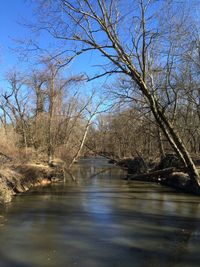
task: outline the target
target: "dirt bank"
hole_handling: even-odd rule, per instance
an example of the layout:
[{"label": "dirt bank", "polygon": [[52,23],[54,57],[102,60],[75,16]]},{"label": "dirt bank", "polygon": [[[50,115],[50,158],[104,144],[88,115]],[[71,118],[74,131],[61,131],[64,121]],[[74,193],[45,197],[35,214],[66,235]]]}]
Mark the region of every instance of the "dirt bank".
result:
[{"label": "dirt bank", "polygon": [[47,165],[39,164],[25,164],[23,165],[13,165],[0,169],[0,204],[10,202],[12,198],[15,194],[24,192],[35,186],[43,186],[55,182],[62,180],[64,174],[62,168],[54,168]]}]

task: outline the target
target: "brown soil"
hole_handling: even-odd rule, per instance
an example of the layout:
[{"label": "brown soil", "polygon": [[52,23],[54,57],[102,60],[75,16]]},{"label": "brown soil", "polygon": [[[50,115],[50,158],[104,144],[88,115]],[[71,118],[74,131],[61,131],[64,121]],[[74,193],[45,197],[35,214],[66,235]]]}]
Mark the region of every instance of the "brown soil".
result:
[{"label": "brown soil", "polygon": [[11,200],[13,195],[24,192],[35,186],[44,186],[53,182],[58,181],[63,179],[63,170],[60,168],[51,167],[47,165],[41,164],[25,164],[16,166],[14,165],[9,166],[0,169],[0,204],[12,201]]}]

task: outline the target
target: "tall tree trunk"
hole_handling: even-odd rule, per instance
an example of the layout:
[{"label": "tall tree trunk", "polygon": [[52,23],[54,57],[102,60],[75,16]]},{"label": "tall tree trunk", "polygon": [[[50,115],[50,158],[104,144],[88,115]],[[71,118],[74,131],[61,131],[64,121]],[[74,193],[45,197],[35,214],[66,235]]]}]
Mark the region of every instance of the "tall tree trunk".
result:
[{"label": "tall tree trunk", "polygon": [[155,119],[158,124],[177,155],[187,169],[189,175],[191,179],[191,183],[195,186],[200,186],[200,183],[199,174],[195,165],[187,149],[183,143],[183,142],[161,109],[155,95],[151,94],[151,91],[147,88],[146,84],[142,81],[140,77],[138,78],[140,78],[137,82],[141,91],[145,95],[148,100],[150,107]]},{"label": "tall tree trunk", "polygon": [[54,89],[55,91],[54,84],[54,77],[52,77],[50,82],[49,103],[49,114],[48,127],[47,131],[48,139],[47,137],[48,142],[48,146],[47,153],[48,157],[48,161],[50,164],[53,158],[53,154],[52,131],[52,121],[53,117],[54,101]]}]

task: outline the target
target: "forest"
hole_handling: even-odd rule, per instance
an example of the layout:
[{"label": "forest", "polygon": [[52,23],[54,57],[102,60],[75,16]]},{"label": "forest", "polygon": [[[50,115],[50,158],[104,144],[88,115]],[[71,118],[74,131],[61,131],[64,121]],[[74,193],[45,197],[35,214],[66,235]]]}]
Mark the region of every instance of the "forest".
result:
[{"label": "forest", "polygon": [[[62,162],[65,169],[70,169],[79,157],[101,155],[116,161],[138,157],[150,164],[157,163],[168,155],[175,155],[184,171],[189,177],[188,187],[199,188],[200,182],[198,163],[200,152],[200,31],[199,1],[153,0],[96,0],[38,0],[28,2],[33,11],[34,21],[23,22],[30,33],[30,38],[19,42],[15,51],[18,55],[36,63],[25,73],[16,66],[5,75],[7,87],[1,88],[0,101],[0,139],[1,177],[6,177],[5,168],[7,168],[7,176],[14,176],[9,172],[18,170],[22,166],[45,164],[53,165]],[[97,72],[89,70],[73,75],[70,71],[71,63],[84,54],[98,55]],[[53,44],[49,50],[42,48],[37,38],[39,34],[48,35]],[[88,89],[91,82],[95,82],[96,88]]]}]

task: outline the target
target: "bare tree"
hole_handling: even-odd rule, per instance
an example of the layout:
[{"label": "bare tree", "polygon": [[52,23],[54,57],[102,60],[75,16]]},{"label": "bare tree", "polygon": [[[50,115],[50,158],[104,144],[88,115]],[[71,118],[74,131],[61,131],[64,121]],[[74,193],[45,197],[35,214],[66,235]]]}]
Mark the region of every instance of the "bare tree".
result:
[{"label": "bare tree", "polygon": [[[108,75],[121,73],[127,77],[132,81],[133,90],[138,90],[147,102],[156,122],[180,159],[187,169],[189,174],[194,185],[199,184],[199,174],[189,153],[182,139],[166,114],[157,90],[152,86],[151,79],[151,74],[157,70],[152,68],[152,64],[149,66],[152,48],[160,39],[158,38],[159,34],[158,22],[154,12],[156,9],[160,11],[159,7],[162,1],[144,0],[136,0],[130,3],[130,7],[128,2],[111,0],[107,1],[103,0],[94,1],[86,0],[63,0],[51,1],[48,0],[44,1],[39,1],[40,7],[38,11],[40,19],[40,27],[48,31],[51,35],[60,40],[69,42],[72,41],[78,43],[73,51],[74,53],[66,59],[66,63],[70,62],[76,56],[91,50],[99,51],[110,63],[109,67],[103,72],[90,79],[102,77]],[[44,17],[43,9],[49,14],[47,18]],[[161,62],[165,60],[166,56],[161,58]],[[157,47],[155,52],[160,53]],[[61,53],[65,55],[66,50]]]},{"label": "bare tree", "polygon": [[[53,160],[55,149],[59,143],[60,135],[59,131],[63,132],[62,131],[61,126],[63,126],[68,118],[67,114],[63,114],[63,109],[66,104],[64,100],[65,93],[71,85],[75,85],[83,81],[83,75],[72,76],[68,78],[62,77],[61,72],[61,68],[55,63],[47,59],[43,62],[45,63],[45,67],[44,71],[40,72],[38,76],[33,85],[36,97],[36,109],[35,111],[36,123],[41,115],[44,120],[46,119],[46,131],[47,151],[49,164]],[[65,133],[65,139],[67,134]]]},{"label": "bare tree", "polygon": [[23,90],[23,86],[25,85],[25,81],[23,77],[22,77],[16,72],[11,72],[8,76],[8,81],[10,85],[10,89],[9,92],[6,92],[2,94],[2,98],[4,99],[4,104],[2,105],[2,109],[4,113],[4,120],[6,124],[6,117],[8,117],[12,123],[17,132],[22,136],[22,146],[26,148],[25,149],[27,152],[28,143],[29,127],[29,123],[30,111],[28,107],[29,98],[26,90]]},{"label": "bare tree", "polygon": [[103,109],[104,99],[99,100],[95,105],[93,104],[95,96],[95,92],[93,91],[90,97],[88,97],[88,98],[82,109],[82,117],[84,113],[84,123],[83,121],[84,126],[83,128],[81,137],[79,143],[78,141],[78,146],[74,156],[73,157],[73,158],[69,165],[69,168],[72,168],[71,167],[76,160],[80,155],[83,148],[85,144],[88,133],[91,125],[92,125],[93,121],[94,118],[99,114],[103,112]]}]

